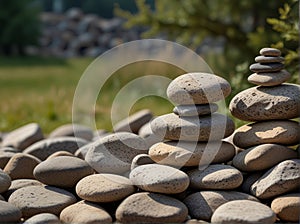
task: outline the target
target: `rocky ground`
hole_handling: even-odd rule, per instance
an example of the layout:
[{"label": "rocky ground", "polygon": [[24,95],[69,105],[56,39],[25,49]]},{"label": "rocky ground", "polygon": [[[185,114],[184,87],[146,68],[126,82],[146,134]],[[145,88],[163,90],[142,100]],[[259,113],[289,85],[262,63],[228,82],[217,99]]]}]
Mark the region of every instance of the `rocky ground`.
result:
[{"label": "rocky ground", "polygon": [[172,113],[153,118],[150,110],[143,110],[116,124],[114,133],[109,133],[104,130],[93,131],[88,127],[77,124],[67,124],[52,131],[49,135],[45,136],[38,124],[33,122],[1,136],[0,161],[0,222],[49,223],[193,223],[299,223],[300,207],[300,158],[299,154],[300,126],[296,119],[300,112],[300,85],[283,83],[290,77],[281,64],[280,52],[275,49],[263,48],[256,60],[257,64],[251,65],[250,69],[255,73],[248,80],[258,85],[240,93],[232,99],[229,108],[232,114],[240,119],[253,122],[236,129],[232,120],[227,116],[217,112],[218,108],[217,102],[228,96],[231,91],[230,84],[226,80],[212,74],[202,73],[189,73],[178,77],[171,82],[167,90],[168,98],[177,105]]}]

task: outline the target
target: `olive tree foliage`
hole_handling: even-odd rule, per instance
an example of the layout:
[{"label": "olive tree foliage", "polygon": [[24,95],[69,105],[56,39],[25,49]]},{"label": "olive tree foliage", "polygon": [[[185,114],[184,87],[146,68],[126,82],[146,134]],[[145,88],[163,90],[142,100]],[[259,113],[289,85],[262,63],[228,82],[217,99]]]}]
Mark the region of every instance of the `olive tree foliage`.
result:
[{"label": "olive tree foliage", "polygon": [[0,54],[7,55],[18,54],[22,55],[25,54],[25,47],[29,45],[35,45],[38,43],[38,39],[40,32],[39,8],[35,1],[31,0],[1,0],[0,3]]},{"label": "olive tree foliage", "polygon": [[[136,15],[116,7],[115,13],[118,15],[127,19],[126,27],[130,28],[134,26],[142,26],[150,28],[143,35],[144,38],[160,35],[166,36],[169,40],[173,40],[194,49],[201,45],[206,38],[214,40],[223,39],[223,53],[207,52],[202,55],[217,74],[222,76],[231,81],[233,89],[233,95],[250,85],[247,81],[247,76],[251,74],[249,70],[249,65],[254,63],[254,59],[259,53],[260,48],[272,46],[275,43],[279,43],[275,46],[283,50],[283,56],[286,56],[286,61],[295,56],[295,52],[288,51],[285,45],[289,39],[296,39],[296,26],[291,24],[297,23],[294,11],[290,8],[298,5],[298,0],[269,0],[265,1],[257,0],[177,0],[155,0],[155,11],[142,0],[135,0],[139,11]],[[287,36],[285,31],[290,29],[293,26],[293,32]],[[292,62],[286,64],[292,67]],[[286,18],[282,15],[286,13]],[[269,18],[279,18],[277,19],[267,19]]]}]

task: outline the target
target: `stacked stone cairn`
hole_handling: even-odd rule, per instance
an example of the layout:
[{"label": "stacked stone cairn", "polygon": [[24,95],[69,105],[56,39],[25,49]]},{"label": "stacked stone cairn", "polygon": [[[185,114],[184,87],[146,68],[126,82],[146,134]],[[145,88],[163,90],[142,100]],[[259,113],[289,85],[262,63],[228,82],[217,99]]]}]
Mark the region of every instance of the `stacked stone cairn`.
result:
[{"label": "stacked stone cairn", "polygon": [[283,83],[290,78],[290,74],[284,69],[283,60],[281,53],[278,49],[270,48],[264,48],[259,51],[261,55],[254,58],[257,63],[250,65],[250,70],[255,73],[248,77],[248,81],[258,86],[256,86],[243,91],[236,95],[232,100],[229,107],[232,115],[242,120],[254,122],[244,125],[237,129],[232,137],[234,143],[237,147],[241,148],[241,152],[236,155],[233,159],[233,166],[244,173],[245,180],[243,184],[242,189],[269,205],[276,214],[280,222],[299,222],[300,210],[300,160],[295,149],[300,140],[300,129],[299,122],[290,119],[299,118],[300,114],[300,86],[295,84]]},{"label": "stacked stone cairn", "polygon": [[[216,102],[221,101],[231,93],[229,82],[213,74],[201,73],[189,73],[178,77],[170,83],[167,92],[169,99],[177,105],[172,113],[160,116],[149,122],[152,116],[150,110],[144,110],[119,123],[113,134],[100,130],[95,133],[88,127],[78,124],[66,124],[53,131],[46,137],[37,123],[27,124],[4,135],[0,143],[0,223],[113,223],[197,223],[201,222],[224,223],[275,223],[276,217],[281,221],[298,222],[300,206],[299,193],[299,160],[295,151],[285,145],[297,145],[299,140],[299,124],[292,120],[299,112],[299,86],[295,85],[277,83],[273,86],[268,82],[266,87],[261,85],[245,91],[234,98],[230,107],[233,114],[239,118],[256,122],[237,129],[233,136],[233,143],[242,151],[237,154],[234,146],[226,138],[234,132],[234,123],[230,118],[217,112],[218,108]],[[256,70],[258,77],[272,76],[265,70]],[[283,67],[276,64],[265,65],[265,61],[256,66]],[[279,57],[276,50],[267,50],[275,57]],[[266,82],[254,77],[255,82]],[[261,54],[269,56],[264,49]],[[158,137],[149,139],[153,133]],[[284,71],[277,71],[281,74],[289,74]],[[156,143],[149,148],[151,141]],[[272,74],[278,78],[275,70]]]}]

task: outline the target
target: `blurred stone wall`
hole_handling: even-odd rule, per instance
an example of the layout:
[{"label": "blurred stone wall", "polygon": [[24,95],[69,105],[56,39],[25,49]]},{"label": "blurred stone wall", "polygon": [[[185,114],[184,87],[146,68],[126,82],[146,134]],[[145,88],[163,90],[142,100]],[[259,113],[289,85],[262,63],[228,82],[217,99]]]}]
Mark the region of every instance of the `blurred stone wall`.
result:
[{"label": "blurred stone wall", "polygon": [[30,54],[34,54],[46,56],[52,56],[69,58],[70,57],[82,57],[84,56],[95,57],[116,46],[125,42],[140,39],[140,35],[143,31],[142,28],[138,28],[127,30],[123,28],[124,19],[119,18],[105,19],[93,14],[84,14],[80,9],[72,8],[64,14],[44,13],[41,14],[42,28],[42,34],[40,40],[40,47],[36,48],[29,48],[28,50]]}]

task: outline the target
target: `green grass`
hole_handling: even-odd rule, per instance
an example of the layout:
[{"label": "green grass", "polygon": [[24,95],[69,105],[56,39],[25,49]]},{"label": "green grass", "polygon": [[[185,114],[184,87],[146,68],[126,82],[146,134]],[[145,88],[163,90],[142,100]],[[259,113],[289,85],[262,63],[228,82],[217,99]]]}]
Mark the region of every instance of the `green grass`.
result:
[{"label": "green grass", "polygon": [[[12,130],[25,124],[31,122],[36,122],[40,124],[44,132],[48,133],[52,130],[60,125],[67,123],[72,122],[72,105],[74,93],[78,82],[85,69],[93,60],[88,58],[64,60],[57,59],[31,58],[0,58],[0,97],[1,101],[0,112],[0,132],[4,132]],[[160,64],[156,62],[146,62],[129,65],[121,69],[111,76],[102,89],[99,95],[95,111],[96,124],[97,128],[102,128],[110,130],[112,126],[110,118],[111,104],[115,96],[122,87],[132,80],[143,75],[155,74],[164,75],[174,78],[184,72],[167,64]],[[157,97],[145,97],[134,104],[130,112],[134,112],[140,109],[149,108],[157,115],[170,112],[173,106],[165,100]]]}]

